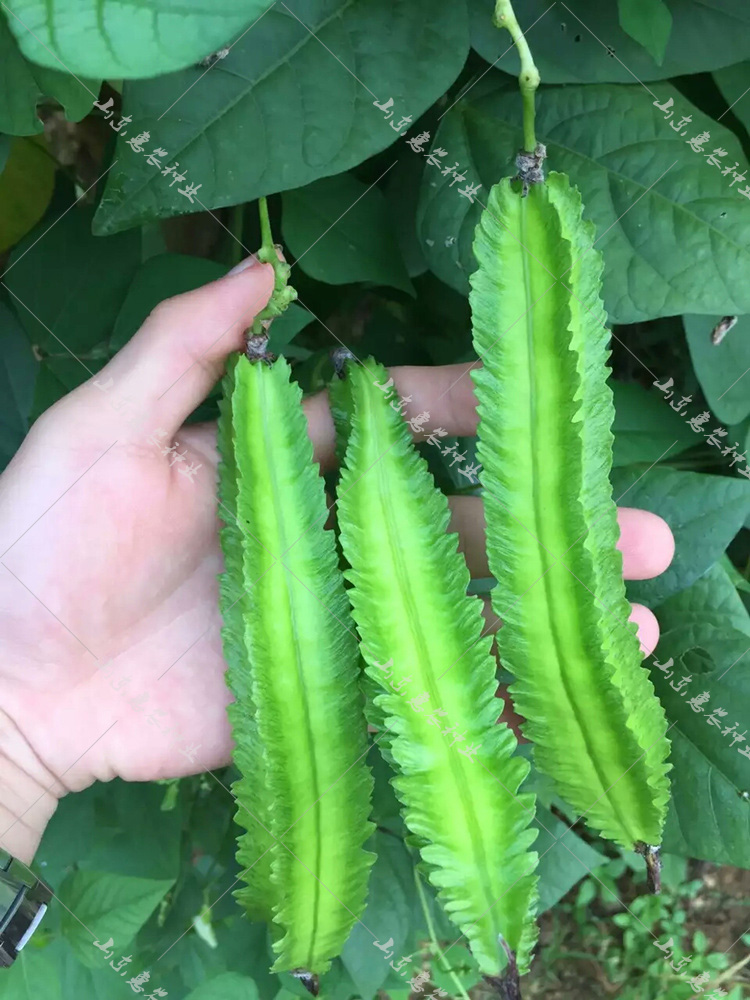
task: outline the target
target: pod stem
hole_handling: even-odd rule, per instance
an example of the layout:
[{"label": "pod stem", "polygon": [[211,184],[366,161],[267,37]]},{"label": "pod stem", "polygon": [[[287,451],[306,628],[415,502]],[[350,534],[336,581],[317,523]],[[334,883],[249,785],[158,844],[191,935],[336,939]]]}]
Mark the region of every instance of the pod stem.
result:
[{"label": "pod stem", "polygon": [[268,263],[273,267],[275,278],[273,291],[267,305],[256,317],[252,326],[252,335],[257,336],[267,332],[271,320],[285,311],[289,304],[297,298],[297,291],[288,283],[291,267],[280,256],[281,247],[274,244],[271,228],[266,197],[259,197],[259,210],[262,244],[256,256],[261,263]]},{"label": "pod stem", "polygon": [[320,986],[318,975],[303,969],[297,969],[292,971],[293,976],[302,983],[302,984],[313,997],[318,997]]},{"label": "pod stem", "polygon": [[660,847],[638,842],[635,847],[636,852],[642,854],[645,859],[647,872],[647,888],[649,893],[654,894],[659,894],[661,890],[661,868]]},{"label": "pod stem", "polygon": [[521,65],[521,70],[518,78],[523,104],[523,117],[524,151],[530,154],[535,154],[537,146],[535,132],[535,94],[540,82],[540,77],[524,35],[519,25],[511,4],[511,0],[496,0],[493,21],[496,26],[508,30],[519,54]]},{"label": "pod stem", "polygon": [[437,956],[439,964],[442,964],[443,969],[452,979],[460,996],[465,1000],[470,1000],[468,995],[463,986],[438,944],[433,923],[428,910],[427,903],[416,864],[413,869],[416,887],[427,926],[430,941]]},{"label": "pod stem", "polygon": [[499,1000],[522,1000],[519,976],[515,955],[501,936],[499,942],[507,956],[508,964],[502,973],[498,976],[484,976],[485,981]]}]

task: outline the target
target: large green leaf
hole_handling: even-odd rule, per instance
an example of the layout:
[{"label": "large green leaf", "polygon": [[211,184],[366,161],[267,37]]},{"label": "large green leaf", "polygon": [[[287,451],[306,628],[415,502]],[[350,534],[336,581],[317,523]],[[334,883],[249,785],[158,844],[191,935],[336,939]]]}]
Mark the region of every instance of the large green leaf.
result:
[{"label": "large green leaf", "polygon": [[0,469],[4,468],[22,442],[28,429],[36,378],[39,366],[24,333],[11,310],[0,300]]},{"label": "large green leaf", "polygon": [[0,176],[0,252],[7,250],[22,238],[39,221],[46,211],[53,193],[56,161],[45,147],[44,140],[20,137],[11,143],[10,154]]},{"label": "large green leaf", "polygon": [[258,992],[255,982],[248,977],[232,972],[226,972],[203,984],[189,994],[184,1000],[257,1000]]},{"label": "large green leaf", "polygon": [[[689,588],[668,600],[656,610],[663,633],[655,657],[664,669],[652,666],[651,672],[671,725],[673,776],[673,794],[663,844],[668,851],[724,864],[750,868],[750,811],[742,793],[750,792],[750,760],[738,752],[748,747],[750,710],[750,618],[724,569],[716,565]],[[745,735],[745,740],[732,744],[731,733],[723,737],[722,730],[731,728],[736,721],[736,733]],[[722,726],[708,725],[707,718],[719,707],[727,714],[716,717]],[[690,703],[705,692],[709,697],[694,705]]]},{"label": "large green leaf", "polygon": [[419,842],[421,855],[448,916],[466,936],[482,973],[496,976],[507,963],[501,940],[516,954],[519,970],[525,972],[536,933],[533,921],[537,855],[529,849],[537,834],[528,828],[534,813],[534,797],[518,790],[528,771],[528,763],[512,754],[517,744],[507,725],[496,725],[498,710],[494,664],[488,636],[482,636],[480,601],[465,594],[470,578],[454,534],[445,533],[450,515],[445,497],[435,488],[424,460],[415,452],[407,424],[377,385],[387,382],[386,369],[369,361],[365,366],[349,365],[346,378],[331,387],[335,412],[354,410],[338,494],[339,521],[343,551],[349,564],[350,595],[368,675],[377,687],[376,706],[385,713],[389,729],[388,749],[396,765],[395,790],[402,803],[405,824]]},{"label": "large green leaf", "polygon": [[539,913],[545,912],[553,906],[579,881],[605,861],[605,856],[580,837],[564,822],[544,807],[538,805],[536,825],[540,826],[540,834],[535,846],[540,856],[538,872],[539,878]]},{"label": "large green leaf", "polygon": [[731,106],[731,111],[742,123],[747,131],[750,132],[750,96],[747,91],[750,86],[750,62],[746,61],[735,65],[728,66],[714,73],[714,79],[719,89],[726,100],[727,104]]},{"label": "large green leaf", "polygon": [[750,510],[750,482],[736,477],[708,475],[659,467],[632,466],[613,470],[612,477],[615,498],[621,506],[644,508],[658,514],[666,520],[675,537],[675,555],[669,568],[653,580],[631,581],[628,585],[628,598],[652,607],[689,586],[715,562],[741,527]]},{"label": "large green leaf", "polygon": [[46,951],[42,952],[26,947],[9,969],[4,969],[3,986],[3,1000],[63,1000],[62,985],[54,960]]},{"label": "large green leaf", "polygon": [[[560,795],[596,829],[625,848],[659,844],[669,796],[666,721],[644,668],[625,593],[615,505],[607,478],[612,459],[612,397],[607,385],[608,336],[601,298],[601,258],[596,252],[583,256],[594,237],[593,225],[583,222],[581,199],[565,175],[550,172],[544,185],[533,186],[524,198],[518,185],[504,179],[492,188],[473,244],[479,266],[473,275],[470,298],[474,344],[483,366],[473,372],[479,413],[478,446],[487,530],[487,562],[499,585],[492,591],[493,610],[504,621],[497,638],[500,659],[515,678],[510,690],[539,769],[553,778]],[[567,272],[573,294],[550,275]]]},{"label": "large green leaf", "polygon": [[710,316],[686,315],[683,319],[693,367],[713,413],[726,424],[740,423],[750,412],[750,316],[740,316],[737,323],[718,345],[711,342],[711,332],[722,317],[718,315]]},{"label": "large green leaf", "polygon": [[700,435],[690,429],[690,425],[666,403],[663,396],[655,390],[650,391],[637,383],[618,382],[613,380],[611,384],[615,406],[613,458],[613,466],[623,466],[638,462],[652,463],[663,457],[667,460],[672,459],[681,452],[699,443],[701,439]]},{"label": "large green leaf", "polygon": [[93,947],[92,932],[101,944],[113,937],[115,949],[126,948],[153,912],[173,883],[173,879],[159,880],[83,869],[70,874],[59,888],[59,896],[66,909],[62,919],[63,932],[82,963],[95,968],[102,960],[103,952]]},{"label": "large green leaf", "polygon": [[[39,102],[45,96],[53,99],[62,105],[69,120],[77,121],[85,117],[90,110],[100,86],[100,80],[77,80],[56,61],[50,70],[27,60],[18,48],[18,43],[9,28],[8,21],[14,21],[13,16],[3,9],[0,16],[0,131],[15,135],[27,135],[43,132],[43,126],[35,111]],[[16,22],[20,32],[25,30]]]},{"label": "large green leaf", "polygon": [[[575,4],[551,4],[543,0],[524,0],[517,10],[543,81],[550,83],[651,81],[714,69],[750,57],[750,12],[744,0],[666,0],[674,22],[663,62],[659,63],[619,25],[617,0],[576,0]],[[491,20],[495,0],[470,0],[473,46],[491,64],[503,53],[510,49],[497,66],[517,76],[519,70],[517,57],[506,32],[498,32]],[[647,6],[651,0],[641,0]]]},{"label": "large green leaf", "polygon": [[249,25],[269,7],[270,0],[226,0],[219,9],[208,0],[153,0],[146,6],[122,0],[7,0],[8,21],[24,55],[35,63],[57,70],[63,67],[71,74],[118,79],[140,78],[181,69],[231,41],[234,36]]},{"label": "large green leaf", "polygon": [[345,173],[321,179],[301,188],[286,192],[283,196],[283,235],[300,268],[314,278],[332,284],[362,281],[388,285],[414,293],[389,219],[385,198],[377,186],[372,187]]},{"label": "large green leaf", "polygon": [[[190,182],[201,185],[196,197],[209,208],[239,203],[261,195],[297,187],[350,168],[399,139],[393,125],[409,115],[413,123],[446,90],[460,72],[469,47],[465,0],[306,0],[290,9],[278,3],[199,84],[201,68],[124,86],[123,113],[130,115],[137,130],[151,133],[146,151],[159,147],[169,152],[163,163],[177,161]],[[107,234],[145,221],[200,209],[146,161],[147,152],[137,154],[120,138],[116,151],[117,163],[110,174],[96,218],[96,231]],[[391,118],[372,104],[393,98]]]},{"label": "large green leaf", "polygon": [[622,29],[645,48],[658,65],[662,64],[673,21],[671,13],[664,0],[618,0],[619,21]]},{"label": "large green leaf", "polygon": [[69,199],[56,192],[51,208],[44,218],[12,252],[5,278],[14,307],[32,342],[46,354],[67,359],[80,358],[83,377],[87,377],[87,355],[107,357],[106,341],[110,334],[126,293],[140,261],[140,235],[134,231],[103,239],[91,235],[92,208],[84,206],[69,207]]},{"label": "large green leaf", "polygon": [[371,873],[367,904],[362,920],[355,925],[342,951],[342,960],[363,1000],[371,1000],[387,978],[391,970],[383,952],[375,947],[368,929],[375,933],[380,944],[393,938],[392,950],[397,956],[404,954],[412,920],[412,898],[415,893],[411,860],[403,842],[391,833],[377,830],[368,845],[376,854],[377,859]]},{"label": "large green leaf", "polygon": [[[688,138],[707,130],[711,137],[708,153],[719,146],[729,153],[722,161],[745,170],[747,163],[735,135],[700,112],[668,84],[655,87],[660,104],[672,98],[674,115],[668,120],[642,88],[604,85],[542,89],[537,116],[537,137],[547,145],[548,168],[568,172],[582,192],[586,216],[595,222],[599,236],[596,244],[605,257],[604,298],[611,322],[628,323],[677,313],[750,312],[750,254],[745,236],[750,225],[750,200],[737,193],[742,184],[734,184],[688,144]],[[472,235],[488,190],[498,177],[512,172],[515,153],[522,143],[521,101],[498,74],[488,74],[485,94],[480,84],[444,117],[434,143],[465,165],[471,164],[471,180],[484,184],[476,204],[470,205],[436,168],[426,167],[420,203],[420,233],[429,265],[441,279],[464,293],[475,265],[471,251]],[[669,126],[679,116],[693,116],[686,138]]]}]

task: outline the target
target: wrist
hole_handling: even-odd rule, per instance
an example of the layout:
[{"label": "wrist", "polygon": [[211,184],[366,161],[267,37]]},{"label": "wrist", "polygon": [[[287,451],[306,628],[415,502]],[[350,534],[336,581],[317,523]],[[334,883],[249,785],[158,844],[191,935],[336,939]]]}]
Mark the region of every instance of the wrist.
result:
[{"label": "wrist", "polygon": [[26,864],[31,862],[47,825],[55,811],[60,798],[67,790],[43,763],[10,717],[0,710],[0,848]]}]

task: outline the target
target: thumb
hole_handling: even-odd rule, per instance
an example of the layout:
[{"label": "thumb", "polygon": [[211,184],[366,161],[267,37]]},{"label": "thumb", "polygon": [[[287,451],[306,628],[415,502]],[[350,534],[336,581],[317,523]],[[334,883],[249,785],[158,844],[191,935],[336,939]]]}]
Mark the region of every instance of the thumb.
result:
[{"label": "thumb", "polygon": [[[251,257],[224,277],[192,291],[163,301],[155,308],[135,335],[97,376],[96,383],[100,388],[114,388],[118,400],[127,400],[129,411],[139,414],[136,427],[161,427],[173,435],[192,411],[203,401],[223,372],[226,356],[243,346],[243,333],[269,300],[274,284],[274,268]],[[124,432],[126,428],[117,427],[118,432]]]}]

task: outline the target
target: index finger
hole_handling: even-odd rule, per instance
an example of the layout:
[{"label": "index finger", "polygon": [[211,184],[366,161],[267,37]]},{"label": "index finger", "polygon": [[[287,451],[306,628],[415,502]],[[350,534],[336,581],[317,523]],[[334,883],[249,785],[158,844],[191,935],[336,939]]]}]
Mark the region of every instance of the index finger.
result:
[{"label": "index finger", "polygon": [[[389,376],[393,377],[395,390],[399,396],[407,400],[404,416],[407,421],[420,414],[428,413],[428,423],[413,436],[420,441],[439,427],[454,436],[470,436],[476,434],[478,422],[477,405],[470,371],[478,366],[478,362],[431,367],[401,366],[389,369]],[[309,433],[313,443],[315,461],[319,462],[324,472],[335,466],[335,430],[326,391],[305,399],[304,406],[308,421]]]}]

